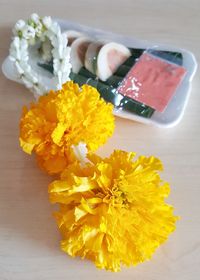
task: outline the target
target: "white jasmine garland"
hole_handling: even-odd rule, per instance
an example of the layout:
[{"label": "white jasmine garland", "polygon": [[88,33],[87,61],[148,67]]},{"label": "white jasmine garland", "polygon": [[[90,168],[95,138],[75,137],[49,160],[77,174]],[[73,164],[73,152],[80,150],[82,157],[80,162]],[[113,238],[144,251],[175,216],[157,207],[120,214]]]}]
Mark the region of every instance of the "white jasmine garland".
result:
[{"label": "white jasmine garland", "polygon": [[42,57],[45,61],[49,61],[53,57],[54,79],[57,89],[62,89],[62,84],[69,80],[69,75],[71,70],[70,55],[70,48],[66,46],[68,42],[66,35],[61,33],[60,26],[49,17],[40,18],[36,13],[31,15],[30,19],[26,21],[20,20],[16,23],[13,31],[14,37],[10,47],[10,54],[9,59],[14,63],[16,70],[18,74],[18,79],[28,88],[36,95],[41,95],[45,94],[48,90],[43,81],[42,82],[42,77],[37,74],[31,67],[29,63],[29,53],[28,49],[29,45],[33,45],[37,39],[44,43],[42,43]]}]

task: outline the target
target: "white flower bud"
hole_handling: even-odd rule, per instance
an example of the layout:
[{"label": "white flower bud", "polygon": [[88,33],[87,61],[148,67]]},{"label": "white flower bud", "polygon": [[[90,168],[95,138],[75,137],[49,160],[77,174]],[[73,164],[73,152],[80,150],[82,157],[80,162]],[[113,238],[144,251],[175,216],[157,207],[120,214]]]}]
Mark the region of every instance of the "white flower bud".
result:
[{"label": "white flower bud", "polygon": [[24,71],[19,62],[16,62],[15,65],[19,74],[21,75],[25,72]]},{"label": "white flower bud", "polygon": [[30,65],[26,62],[28,61],[24,61],[24,58],[21,62],[20,60],[20,65],[26,74],[27,75],[31,76],[30,75],[31,68]]},{"label": "white flower bud", "polygon": [[23,29],[26,24],[24,20],[18,20],[16,24],[15,25],[14,30],[19,31]]},{"label": "white flower bud", "polygon": [[50,28],[52,24],[52,20],[51,17],[47,16],[43,18],[42,21],[45,27],[48,29]]},{"label": "white flower bud", "polygon": [[19,48],[20,44],[20,40],[19,37],[15,37],[13,41],[13,45],[15,48]]},{"label": "white flower bud", "polygon": [[20,41],[19,39],[20,45],[21,43],[20,47],[23,51],[28,49],[28,43],[26,39],[22,38]]},{"label": "white flower bud", "polygon": [[37,36],[40,37],[42,34],[42,26],[41,22],[38,22],[36,27],[35,30]]},{"label": "white flower bud", "polygon": [[38,83],[38,78],[34,76],[33,75],[32,80],[34,84]]},{"label": "white flower bud", "polygon": [[31,81],[31,80],[28,79],[24,76],[22,76],[21,79],[27,88],[30,88],[28,89],[32,88],[33,84]]},{"label": "white flower bud", "polygon": [[58,90],[62,89],[62,72],[60,69],[57,73],[58,82],[57,87]]},{"label": "white flower bud", "polygon": [[60,26],[56,23],[58,22],[52,22],[50,27],[49,28],[52,32],[58,36],[60,36],[61,33],[60,28]]},{"label": "white flower bud", "polygon": [[28,39],[36,37],[35,36],[35,30],[32,26],[29,25],[25,26],[26,27],[22,30],[22,34],[23,38],[24,38],[28,40]]},{"label": "white flower bud", "polygon": [[34,23],[38,24],[40,21],[40,17],[35,13],[34,12],[31,16],[31,20],[32,19]]}]

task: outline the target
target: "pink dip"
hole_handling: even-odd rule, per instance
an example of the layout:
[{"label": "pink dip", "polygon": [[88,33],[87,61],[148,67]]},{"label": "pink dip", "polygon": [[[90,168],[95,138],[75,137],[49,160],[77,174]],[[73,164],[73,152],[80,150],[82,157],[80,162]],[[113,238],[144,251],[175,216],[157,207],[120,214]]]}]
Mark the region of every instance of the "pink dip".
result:
[{"label": "pink dip", "polygon": [[176,89],[183,78],[186,72],[185,68],[171,63],[146,53],[144,53],[139,59],[137,63],[133,66],[124,79],[118,88],[118,91],[122,94],[131,98],[137,101],[145,104],[151,107],[160,112],[163,112],[172,97],[175,93]]}]

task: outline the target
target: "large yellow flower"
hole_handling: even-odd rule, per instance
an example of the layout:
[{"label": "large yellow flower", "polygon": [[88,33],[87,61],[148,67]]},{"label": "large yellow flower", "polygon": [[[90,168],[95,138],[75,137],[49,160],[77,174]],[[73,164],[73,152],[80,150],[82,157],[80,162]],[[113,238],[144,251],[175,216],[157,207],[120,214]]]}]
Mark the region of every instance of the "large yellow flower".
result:
[{"label": "large yellow flower", "polygon": [[77,145],[81,142],[85,143],[89,151],[94,151],[101,145],[105,143],[107,139],[111,136],[114,130],[114,117],[112,111],[114,107],[110,104],[106,104],[104,100],[100,98],[100,96],[97,90],[91,86],[85,85],[80,88],[78,85],[68,81],[59,92],[51,91],[48,95],[40,97],[39,101],[31,106],[30,110],[25,108],[20,124],[20,143],[23,150],[27,153],[31,154],[32,150],[36,153],[39,163],[49,174],[61,172],[73,159],[72,146]]},{"label": "large yellow flower", "polygon": [[129,153],[121,151],[115,151],[109,158],[103,159],[95,155],[89,155],[90,162],[83,166],[78,165],[78,162],[71,165],[61,174],[61,180],[57,180],[50,184],[49,188],[50,198],[51,202],[60,204],[59,211],[55,213],[58,224],[63,237],[61,244],[61,248],[71,256],[78,256],[94,261],[97,267],[116,271],[120,270],[120,265],[123,264],[128,266],[137,264],[146,260],[150,259],[155,249],[167,239],[169,234],[174,231],[177,217],[173,215],[173,207],[165,203],[164,199],[169,195],[170,188],[168,184],[161,181],[158,171],[163,169],[160,161],[153,157],[146,157],[142,156],[133,162],[134,153]]}]

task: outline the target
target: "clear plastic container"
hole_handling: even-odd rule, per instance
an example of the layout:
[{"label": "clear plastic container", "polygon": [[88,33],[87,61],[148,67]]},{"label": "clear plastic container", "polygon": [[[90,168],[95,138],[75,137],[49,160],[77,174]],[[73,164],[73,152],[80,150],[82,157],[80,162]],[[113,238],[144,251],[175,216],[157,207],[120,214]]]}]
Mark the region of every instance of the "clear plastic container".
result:
[{"label": "clear plastic container", "polygon": [[[180,64],[186,69],[186,73],[177,88],[175,93],[166,108],[162,113],[155,110],[152,111],[147,109],[146,117],[141,116],[131,111],[126,109],[127,99],[123,100],[124,107],[120,105],[124,97],[113,90],[113,93],[111,102],[115,105],[114,114],[117,116],[144,123],[155,125],[161,127],[172,127],[179,123],[183,115],[190,95],[191,87],[191,83],[197,68],[197,64],[194,55],[190,52],[183,49],[175,48],[164,45],[156,45],[153,43],[142,41],[132,38],[93,28],[82,25],[64,20],[56,19],[56,21],[60,24],[62,31],[73,30],[81,33],[92,40],[101,44],[101,42],[114,42],[122,44],[128,48],[137,50],[142,53],[147,52],[168,61],[169,57],[167,52],[176,52],[181,54],[181,60]],[[7,58],[3,65],[2,69],[4,73],[9,79],[15,80],[15,74]],[[174,62],[170,57],[170,62],[179,64],[178,57]],[[97,79],[94,78],[93,82],[90,78],[90,84],[95,83]],[[145,104],[144,109],[146,110]]]}]

